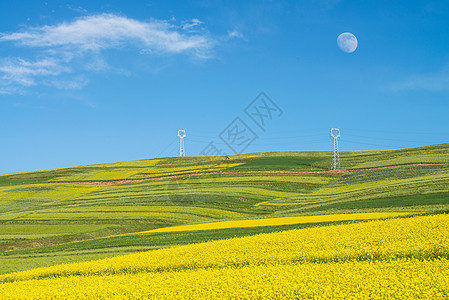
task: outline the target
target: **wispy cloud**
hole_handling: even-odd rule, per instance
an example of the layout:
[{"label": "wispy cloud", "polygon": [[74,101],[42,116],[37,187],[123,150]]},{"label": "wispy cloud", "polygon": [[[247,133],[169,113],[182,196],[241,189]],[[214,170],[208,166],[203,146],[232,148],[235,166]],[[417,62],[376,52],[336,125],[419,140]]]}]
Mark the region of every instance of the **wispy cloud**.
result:
[{"label": "wispy cloud", "polygon": [[245,39],[244,35],[239,31],[235,29],[232,31],[228,32],[228,38],[236,38]]},{"label": "wispy cloud", "polygon": [[[176,26],[166,21],[155,20],[141,21],[113,14],[100,14],[98,15],[84,16],[73,21],[60,24],[26,28],[20,31],[11,33],[0,33],[0,43],[8,43],[17,48],[21,49],[25,48],[34,54],[29,58],[11,57],[0,60],[0,76],[2,80],[0,86],[3,91],[17,90],[6,87],[13,85],[28,87],[47,82],[65,82],[61,80],[56,80],[59,75],[74,73],[73,76],[78,76],[77,71],[104,71],[109,69],[108,63],[101,57],[102,52],[111,49],[136,48],[137,52],[153,55],[185,53],[200,59],[210,58],[214,42],[206,33],[193,33],[192,29],[203,24],[199,19],[193,19],[181,26]],[[67,87],[79,88],[82,84],[68,84]],[[55,83],[55,87],[59,88],[63,86]]]},{"label": "wispy cloud", "polygon": [[191,31],[194,28],[199,26],[204,23],[198,19],[194,18],[189,22],[185,22],[183,26],[181,27],[184,31],[185,30]]},{"label": "wispy cloud", "polygon": [[34,78],[38,76],[53,76],[58,75],[64,72],[70,72],[70,68],[60,65],[59,61],[52,58],[45,58],[45,59],[32,62],[19,58],[14,59],[7,59],[0,63],[0,70],[3,87],[12,84],[18,84],[27,87],[36,85]]},{"label": "wispy cloud", "polygon": [[411,91],[424,90],[433,92],[444,91],[449,91],[449,66],[438,72],[419,75],[414,75],[404,80],[396,82],[392,86],[393,91]]},{"label": "wispy cloud", "polygon": [[69,4],[67,6],[68,9],[81,14],[88,14],[88,11],[84,8],[80,6],[76,7]]},{"label": "wispy cloud", "polygon": [[83,17],[70,23],[65,23],[54,26],[47,26],[31,28],[24,31],[8,34],[3,34],[0,38],[0,42],[10,41],[18,43],[20,45],[32,47],[74,47],[82,50],[99,51],[103,49],[114,48],[134,41],[141,46],[158,50],[158,51],[176,53],[192,50],[197,52],[206,50],[211,47],[211,42],[205,36],[197,35],[187,35],[176,31],[175,27],[164,21],[153,20],[148,22],[144,22],[124,17],[111,14],[98,15]]}]

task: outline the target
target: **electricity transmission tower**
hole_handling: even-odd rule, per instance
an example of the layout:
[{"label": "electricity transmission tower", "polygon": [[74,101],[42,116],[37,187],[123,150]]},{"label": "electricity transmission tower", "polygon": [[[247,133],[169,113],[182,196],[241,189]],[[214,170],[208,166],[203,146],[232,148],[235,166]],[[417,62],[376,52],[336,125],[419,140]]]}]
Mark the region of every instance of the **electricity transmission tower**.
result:
[{"label": "electricity transmission tower", "polygon": [[178,136],[180,140],[179,151],[179,155],[180,157],[185,156],[184,139],[186,135],[186,134],[185,130],[182,130],[178,129]]},{"label": "electricity transmission tower", "polygon": [[331,128],[330,131],[330,136],[332,139],[333,156],[331,168],[332,170],[339,169],[340,167],[339,149],[338,144],[338,140],[340,137],[340,132],[339,128]]}]

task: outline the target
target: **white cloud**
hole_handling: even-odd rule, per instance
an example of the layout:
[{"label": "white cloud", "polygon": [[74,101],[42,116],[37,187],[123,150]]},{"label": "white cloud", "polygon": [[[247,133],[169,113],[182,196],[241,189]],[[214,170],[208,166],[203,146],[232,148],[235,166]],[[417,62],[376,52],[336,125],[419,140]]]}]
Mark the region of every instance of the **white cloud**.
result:
[{"label": "white cloud", "polygon": [[440,71],[441,72],[419,75],[415,75],[408,78],[404,80],[397,82],[392,85],[392,89],[395,91],[404,91],[411,90],[409,91],[423,90],[435,92],[442,91],[449,91],[449,67],[447,67]]},{"label": "white cloud", "polygon": [[[173,53],[178,53],[192,50],[196,52],[204,51],[211,47],[211,42],[207,37],[199,35],[188,35],[177,32],[173,26],[166,22],[156,20],[145,22],[111,14],[101,14],[92,16],[82,17],[70,23],[65,23],[53,26],[47,26],[30,28],[24,31],[8,34],[2,34],[0,38],[0,42],[15,42],[21,45],[31,47],[51,48],[58,47],[68,47],[92,51],[100,51],[104,49],[115,48],[124,44],[135,42],[138,46],[164,52]],[[195,26],[199,20],[193,19],[197,21],[188,26]]]},{"label": "white cloud", "polygon": [[233,31],[228,32],[228,37],[231,38],[239,38],[243,39],[245,38],[243,34],[237,30],[233,30]]},{"label": "white cloud", "polygon": [[192,28],[199,26],[204,23],[198,19],[195,18],[190,21],[191,22],[186,22],[181,28],[184,30],[192,30]]},{"label": "white cloud", "polygon": [[84,8],[80,6],[76,7],[72,6],[68,4],[67,7],[69,9],[78,13],[83,14],[88,14],[88,11]]},{"label": "white cloud", "polygon": [[34,77],[39,76],[53,76],[58,75],[65,72],[70,72],[69,67],[61,66],[57,60],[50,58],[45,58],[45,59],[32,62],[22,59],[18,58],[16,59],[9,59],[5,61],[0,64],[0,73],[2,73],[1,77],[3,81],[3,85],[13,84],[15,83],[27,87],[32,86],[36,84]]},{"label": "white cloud", "polygon": [[153,20],[147,21],[141,21],[113,14],[100,14],[78,18],[73,21],[55,25],[50,25],[39,27],[31,27],[12,33],[0,33],[0,43],[9,44],[16,48],[27,48],[32,55],[25,59],[18,57],[11,57],[0,60],[0,93],[10,93],[25,88],[41,84],[48,85],[61,89],[78,89],[87,84],[87,80],[75,79],[87,72],[104,72],[118,69],[110,66],[104,57],[103,52],[109,49],[137,49],[138,53],[149,55],[176,54],[186,53],[200,59],[205,59],[211,56],[210,52],[215,43],[207,34],[192,33],[192,28],[203,24],[199,19],[192,19],[181,27],[173,25],[166,21]]}]

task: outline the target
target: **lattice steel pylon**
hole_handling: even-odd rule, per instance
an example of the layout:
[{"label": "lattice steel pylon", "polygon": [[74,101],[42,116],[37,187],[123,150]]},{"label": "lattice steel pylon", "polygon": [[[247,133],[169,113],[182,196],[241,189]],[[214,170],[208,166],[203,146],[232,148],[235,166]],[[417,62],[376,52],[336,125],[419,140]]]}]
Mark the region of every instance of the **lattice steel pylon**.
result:
[{"label": "lattice steel pylon", "polygon": [[185,156],[184,138],[186,137],[186,133],[185,130],[182,130],[178,129],[178,136],[180,139],[179,151],[179,155],[180,157]]},{"label": "lattice steel pylon", "polygon": [[331,128],[330,131],[330,136],[332,139],[333,156],[332,161],[331,169],[334,170],[339,169],[340,167],[340,162],[339,151],[338,140],[340,137],[340,132],[339,128]]}]

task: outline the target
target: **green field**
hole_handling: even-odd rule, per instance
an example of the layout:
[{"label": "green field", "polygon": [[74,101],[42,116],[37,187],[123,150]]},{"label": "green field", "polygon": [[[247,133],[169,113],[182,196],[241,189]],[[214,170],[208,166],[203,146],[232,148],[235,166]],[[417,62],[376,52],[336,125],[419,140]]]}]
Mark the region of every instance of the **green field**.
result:
[{"label": "green field", "polygon": [[95,165],[4,175],[0,176],[0,273],[68,262],[90,260],[144,250],[218,239],[311,226],[322,226],[328,224],[305,224],[173,233],[156,233],[111,237],[116,235],[149,230],[162,227],[228,220],[364,212],[386,212],[390,211],[422,213],[449,212],[449,143],[417,148],[396,150],[347,152],[341,153],[341,167],[349,172],[336,173],[328,172],[331,164],[330,152],[271,152],[218,157],[178,157]]}]

